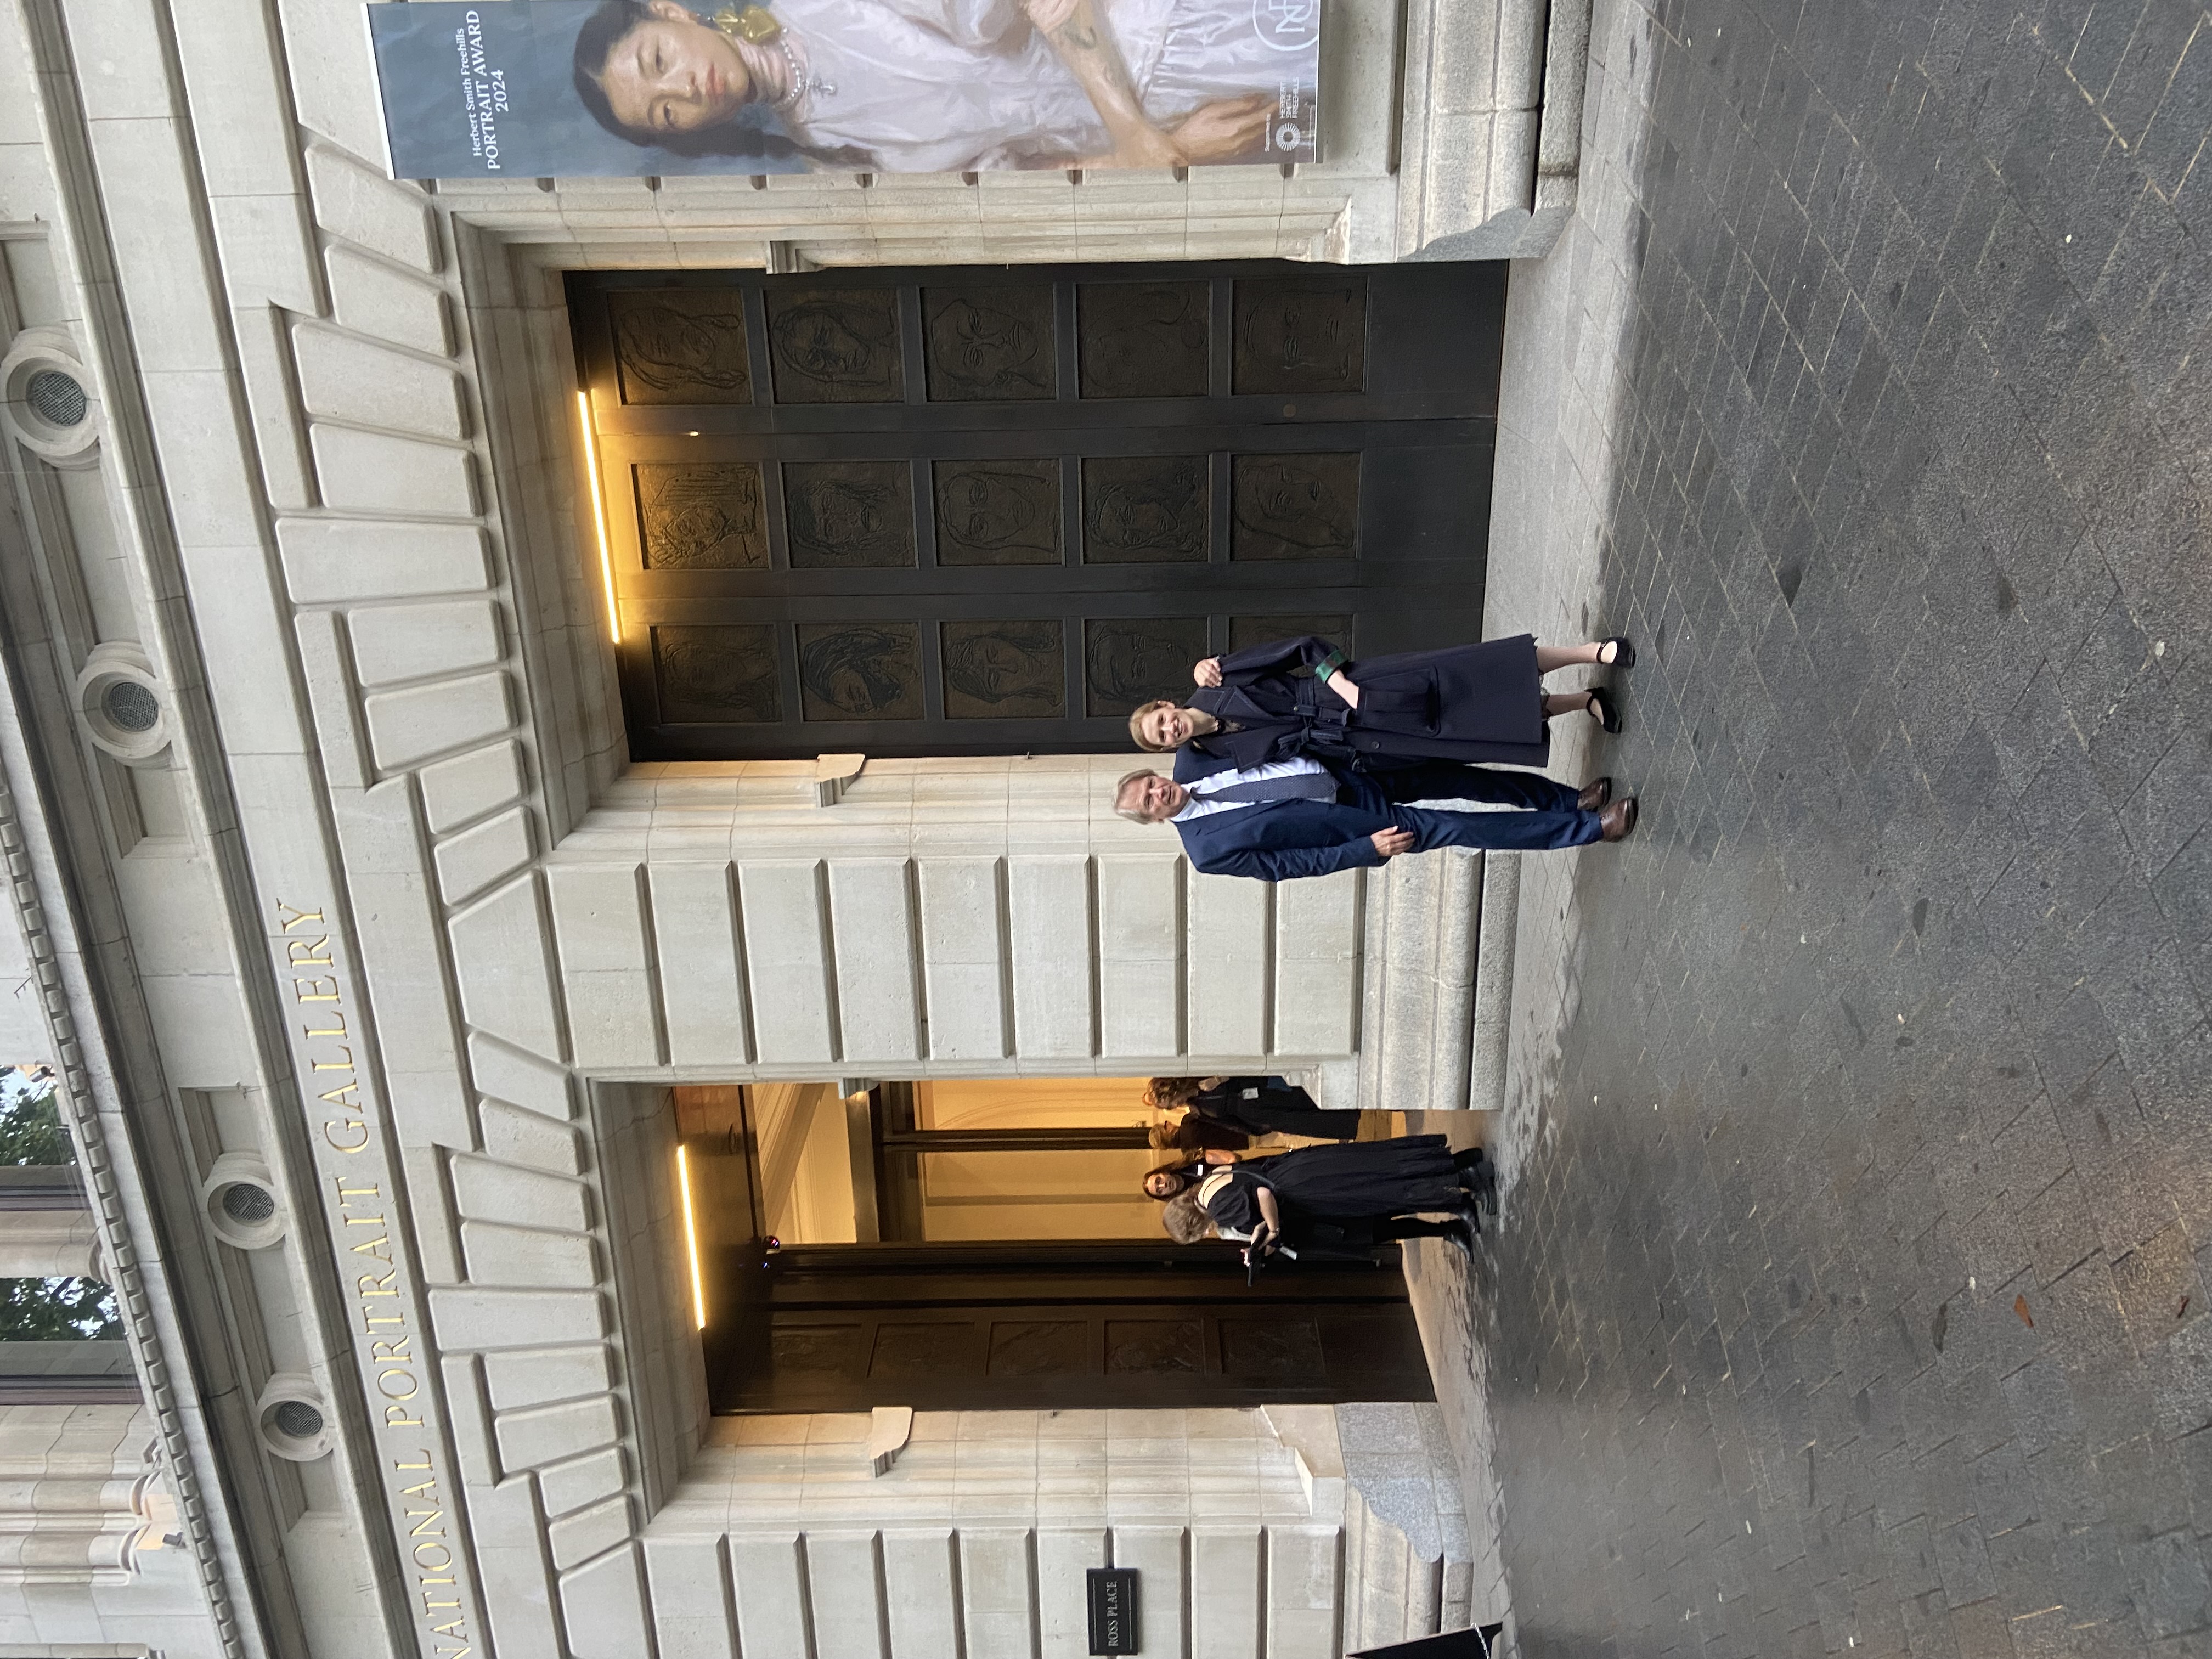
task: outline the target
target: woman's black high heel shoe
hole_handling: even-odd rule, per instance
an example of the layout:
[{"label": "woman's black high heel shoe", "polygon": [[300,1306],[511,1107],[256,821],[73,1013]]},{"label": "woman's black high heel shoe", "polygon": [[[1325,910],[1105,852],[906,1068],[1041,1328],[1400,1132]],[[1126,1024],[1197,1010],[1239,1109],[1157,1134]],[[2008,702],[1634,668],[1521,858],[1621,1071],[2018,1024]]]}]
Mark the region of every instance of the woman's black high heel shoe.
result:
[{"label": "woman's black high heel shoe", "polygon": [[1598,721],[1603,730],[1611,734],[1617,734],[1623,729],[1620,714],[1602,688],[1590,688],[1588,692],[1587,712]]},{"label": "woman's black high heel shoe", "polygon": [[1609,659],[1601,655],[1598,659],[1598,665],[1626,669],[1633,667],[1637,659],[1635,648],[1632,641],[1625,636],[1614,636],[1601,642],[1601,650],[1607,647],[1613,648],[1614,655]]}]

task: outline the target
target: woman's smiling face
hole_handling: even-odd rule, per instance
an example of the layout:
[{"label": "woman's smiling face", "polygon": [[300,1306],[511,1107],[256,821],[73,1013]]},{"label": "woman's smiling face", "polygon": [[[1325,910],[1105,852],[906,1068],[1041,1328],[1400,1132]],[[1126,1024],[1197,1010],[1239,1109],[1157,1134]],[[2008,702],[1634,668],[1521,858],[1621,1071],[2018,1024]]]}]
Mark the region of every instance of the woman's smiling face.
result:
[{"label": "woman's smiling face", "polygon": [[1191,738],[1195,729],[1187,710],[1170,707],[1154,710],[1141,717],[1140,729],[1146,741],[1159,752],[1165,752],[1179,747]]},{"label": "woman's smiling face", "polygon": [[700,21],[675,0],[652,0],[653,18],[635,27],[615,43],[598,78],[613,117],[625,129],[642,136],[693,132],[729,120],[746,102],[752,90],[748,70],[733,41]]}]

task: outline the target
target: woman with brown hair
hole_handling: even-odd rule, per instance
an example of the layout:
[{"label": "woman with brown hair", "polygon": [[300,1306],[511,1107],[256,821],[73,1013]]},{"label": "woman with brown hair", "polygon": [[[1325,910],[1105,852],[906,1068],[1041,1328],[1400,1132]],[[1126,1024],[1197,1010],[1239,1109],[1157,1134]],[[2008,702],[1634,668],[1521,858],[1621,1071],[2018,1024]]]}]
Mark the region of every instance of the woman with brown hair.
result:
[{"label": "woman with brown hair", "polygon": [[[1366,1143],[1310,1147],[1241,1164],[1230,1152],[1207,1152],[1195,1160],[1166,1164],[1147,1174],[1143,1187],[1148,1195],[1171,1206],[1187,1196],[1223,1235],[1243,1237],[1263,1256],[1279,1248],[1342,1243],[1356,1246],[1420,1237],[1444,1237],[1467,1250],[1478,1227],[1475,1195],[1485,1180],[1480,1147],[1454,1153],[1442,1135],[1418,1135]],[[1419,1218],[1440,1212],[1452,1218],[1440,1221]]]},{"label": "woman with brown hair", "polygon": [[[1360,1115],[1352,1110],[1335,1111],[1320,1108],[1308,1091],[1279,1076],[1156,1077],[1149,1080],[1144,1103],[1160,1110],[1186,1107],[1185,1126],[1197,1119],[1254,1138],[1278,1133],[1322,1140],[1351,1140],[1358,1135]],[[1241,1151],[1241,1145],[1212,1139],[1175,1145],[1225,1146]]]}]

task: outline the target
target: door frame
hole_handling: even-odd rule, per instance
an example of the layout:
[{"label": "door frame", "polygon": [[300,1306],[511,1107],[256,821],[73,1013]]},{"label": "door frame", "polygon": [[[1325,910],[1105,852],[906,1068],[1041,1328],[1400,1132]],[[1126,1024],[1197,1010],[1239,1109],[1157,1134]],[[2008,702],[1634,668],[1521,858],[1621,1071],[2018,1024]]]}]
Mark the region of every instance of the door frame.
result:
[{"label": "door frame", "polygon": [[[1364,1261],[1282,1262],[1251,1275],[1228,1242],[1177,1246],[1168,1239],[793,1244],[771,1249],[759,1236],[758,1152],[745,1085],[733,1085],[735,1124],[678,1137],[687,1153],[698,1227],[700,1282],[710,1312],[699,1335],[709,1408],[715,1415],[855,1411],[885,1403],[933,1409],[1170,1408],[1433,1397],[1423,1361],[1412,1384],[1404,1361],[1420,1348],[1396,1244],[1378,1245]],[[1051,1321],[1056,1310],[1066,1318],[1085,1310],[1135,1322],[1199,1323],[1203,1358],[1198,1373],[1039,1377],[983,1390],[970,1378],[904,1376],[879,1385],[823,1382],[807,1388],[763,1374],[765,1324],[858,1326],[871,1350],[882,1324],[911,1327],[969,1317],[1033,1322]],[[1311,1310],[1318,1343],[1322,1321],[1365,1332],[1365,1342],[1335,1340],[1338,1350],[1396,1352],[1396,1365],[1330,1376],[1252,1374],[1247,1382],[1231,1380],[1230,1340],[1241,1318],[1295,1309]]]},{"label": "door frame", "polygon": [[[1123,618],[1197,629],[1183,645],[1215,655],[1237,646],[1231,624],[1279,616],[1293,632],[1359,617],[1368,652],[1407,648],[1410,618],[1451,614],[1444,632],[1480,635],[1498,384],[1506,281],[1503,266],[1326,266],[1241,259],[1206,264],[877,267],[788,277],[754,270],[568,272],[565,289],[580,391],[595,431],[597,476],[578,483],[602,525],[605,587],[617,611],[622,717],[638,758],[662,762],[792,758],[823,751],[916,757],[1115,751],[1127,745],[1123,714],[1090,714],[1091,630]],[[742,576],[760,591],[739,599],[715,571],[647,569],[630,467],[708,461],[690,441],[703,435],[800,451],[759,458],[757,502],[769,567]],[[765,307],[783,281],[898,292],[904,400],[857,404],[774,402]],[[1203,397],[1103,399],[1079,395],[1077,290],[1083,284],[1150,281],[1209,284],[1210,366]],[[995,273],[1002,282],[1051,284],[1058,396],[1033,403],[931,401],[921,309],[931,286],[988,287]],[[608,296],[641,290],[732,290],[746,295],[746,347],[755,402],[719,405],[623,403]],[[906,469],[914,564],[873,573],[790,568],[785,550],[781,470],[805,462],[805,446],[859,446]],[[1282,393],[1235,391],[1237,284],[1255,279],[1340,283],[1354,275],[1367,283],[1365,377],[1358,392]],[[1158,450],[1162,435],[1186,428],[1206,453],[1211,521],[1207,559],[1130,565],[1085,560],[1082,475],[1087,461]],[[933,469],[975,445],[999,459],[1049,454],[1058,461],[1060,555],[1053,564],[963,567],[936,562]],[[1360,456],[1360,553],[1324,561],[1231,559],[1232,470],[1243,456],[1342,453]],[[1006,617],[1009,593],[1030,597],[1024,620],[1053,623],[1060,638],[1060,715],[961,720],[945,707],[945,629]],[[922,714],[914,720],[809,718],[791,630],[844,623],[908,629],[918,608],[926,614],[912,641]],[[683,717],[663,707],[660,630],[743,628],[775,629],[775,718],[763,723]],[[1408,368],[1424,285],[1465,287],[1488,326],[1470,329],[1449,386],[1435,368]],[[1468,522],[1402,499],[1446,440],[1480,457]],[[1063,455],[1063,432],[1080,432],[1083,456]],[[1376,384],[1434,374],[1437,383]]]}]

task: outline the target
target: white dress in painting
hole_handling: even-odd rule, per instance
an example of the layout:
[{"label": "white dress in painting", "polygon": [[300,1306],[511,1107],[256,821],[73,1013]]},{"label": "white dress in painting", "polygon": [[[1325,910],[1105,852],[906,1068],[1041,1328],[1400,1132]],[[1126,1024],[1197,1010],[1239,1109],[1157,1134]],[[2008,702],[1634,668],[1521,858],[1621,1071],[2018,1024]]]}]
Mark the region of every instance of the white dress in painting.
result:
[{"label": "white dress in painting", "polygon": [[[1066,161],[1106,154],[1110,143],[1091,100],[1013,0],[776,0],[774,9],[804,63],[807,88],[797,103],[776,112],[791,137],[811,149],[866,151],[887,173],[944,172]],[[1255,24],[1254,0],[1101,0],[1097,9],[1109,25],[1148,116],[1165,126],[1208,102],[1278,90],[1285,77],[1300,78],[1310,58],[1269,47]]]}]

